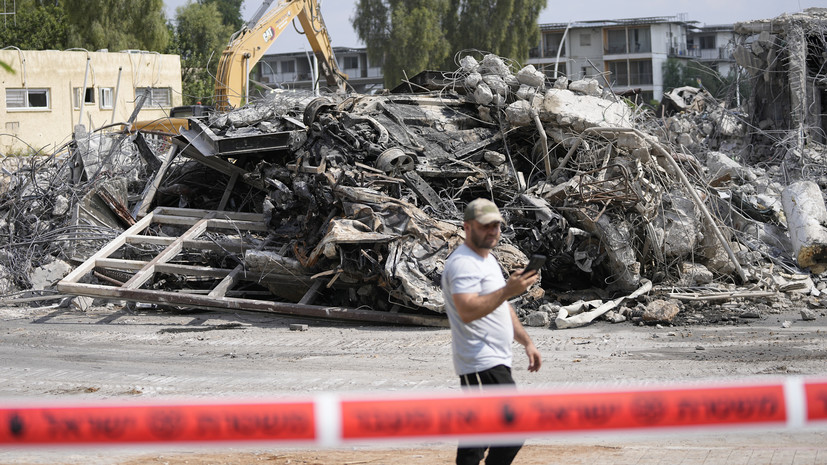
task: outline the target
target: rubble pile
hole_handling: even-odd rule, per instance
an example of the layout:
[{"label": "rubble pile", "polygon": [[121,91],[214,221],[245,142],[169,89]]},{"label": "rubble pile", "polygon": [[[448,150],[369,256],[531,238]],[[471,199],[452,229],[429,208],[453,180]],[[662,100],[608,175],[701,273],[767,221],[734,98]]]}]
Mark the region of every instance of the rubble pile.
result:
[{"label": "rubble pile", "polygon": [[[499,56],[467,54],[455,72],[379,95],[315,95],[294,91],[276,91],[261,101],[206,119],[190,118],[190,127],[173,137],[77,130],[71,150],[23,161],[26,166],[6,167],[0,207],[1,274],[0,291],[8,296],[35,288],[66,291],[101,298],[147,301],[161,305],[196,305],[254,310],[278,303],[271,311],[310,311],[310,307],[361,310],[361,317],[409,314],[437,316],[444,309],[439,283],[444,260],[463,239],[461,212],[477,196],[493,199],[506,218],[501,245],[494,251],[508,274],[522,267],[532,253],[548,256],[541,281],[516,304],[527,324],[563,328],[586,324],[598,317],[649,324],[704,320],[701,307],[728,316],[805,298],[820,307],[820,273],[827,259],[820,247],[820,224],[805,234],[789,235],[789,218],[813,216],[785,198],[807,199],[823,207],[820,190],[802,186],[791,191],[788,176],[779,166],[744,166],[738,162],[747,132],[743,119],[697,88],[676,89],[669,97],[673,109],[660,115],[634,106],[591,80],[549,80],[531,65],[518,69]],[[32,276],[66,262],[58,277],[34,282]]]}]

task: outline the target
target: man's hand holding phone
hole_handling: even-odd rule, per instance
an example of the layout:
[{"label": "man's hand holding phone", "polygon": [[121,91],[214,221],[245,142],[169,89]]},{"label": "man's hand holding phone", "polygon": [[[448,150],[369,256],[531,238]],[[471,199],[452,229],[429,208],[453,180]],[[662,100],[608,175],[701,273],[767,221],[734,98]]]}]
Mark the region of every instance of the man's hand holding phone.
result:
[{"label": "man's hand holding phone", "polygon": [[522,273],[524,275],[531,274],[539,272],[540,268],[544,265],[546,260],[546,256],[537,254],[534,254],[531,258]]}]

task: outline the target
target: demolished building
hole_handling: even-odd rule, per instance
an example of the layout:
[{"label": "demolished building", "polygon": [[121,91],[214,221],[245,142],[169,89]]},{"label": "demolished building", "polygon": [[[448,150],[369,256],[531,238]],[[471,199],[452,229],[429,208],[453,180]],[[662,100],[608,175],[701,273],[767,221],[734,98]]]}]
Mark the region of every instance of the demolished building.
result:
[{"label": "demolished building", "polygon": [[[429,73],[383,95],[315,95],[293,91],[277,91],[245,107],[204,119],[191,118],[190,127],[171,139],[93,130],[78,135],[71,151],[10,168],[0,203],[0,232],[4,243],[5,295],[32,288],[32,271],[69,263],[50,288],[64,294],[175,306],[257,311],[407,324],[446,325],[439,283],[444,260],[464,238],[460,218],[464,206],[478,196],[495,200],[507,218],[502,242],[494,251],[508,274],[522,267],[533,252],[549,256],[540,282],[521,297],[520,316],[540,326],[557,317],[557,328],[585,324],[597,317],[650,321],[671,321],[683,305],[697,313],[696,303],[778,300],[794,289],[820,306],[819,258],[802,267],[797,252],[810,246],[815,234],[791,242],[781,199],[786,185],[778,165],[747,166],[749,123],[712,97],[667,118],[633,105],[591,80],[548,79],[530,65],[519,69],[496,55],[468,53],[453,73]],[[806,156],[825,153],[819,142],[808,138]],[[803,188],[793,195],[814,195]]]},{"label": "demolished building", "polygon": [[[735,24],[735,30],[739,42],[734,52],[735,59],[740,67],[745,70],[753,88],[748,100],[748,111],[751,125],[760,130],[753,133],[757,145],[784,150],[789,147],[796,156],[800,157],[807,142],[827,143],[827,70],[824,65],[827,58],[827,8],[810,8],[801,13],[787,14],[772,19],[753,21]],[[761,156],[774,156],[779,154],[770,152]]]}]

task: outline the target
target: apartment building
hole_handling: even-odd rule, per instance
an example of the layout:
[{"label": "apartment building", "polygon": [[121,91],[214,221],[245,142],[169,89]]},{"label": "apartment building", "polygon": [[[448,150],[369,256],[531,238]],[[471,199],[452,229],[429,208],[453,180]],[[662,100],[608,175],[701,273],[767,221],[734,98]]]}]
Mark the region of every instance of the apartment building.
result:
[{"label": "apartment building", "polygon": [[41,150],[47,154],[72,139],[75,125],[82,123],[91,131],[113,123],[126,122],[134,111],[137,97],[149,89],[149,98],[145,101],[139,114],[141,120],[161,119],[168,116],[170,108],[181,104],[181,69],[179,56],[137,51],[114,52],[60,51],[49,50],[43,51],[0,49],[0,60],[12,67],[11,73],[0,67],[0,83],[2,87],[0,98],[0,154]]},{"label": "apartment building", "polygon": [[[315,82],[314,78],[317,74],[314,70],[315,65],[313,53],[308,51],[272,54],[265,54],[257,65],[253,72],[254,80],[273,88],[311,89]],[[334,53],[338,64],[341,71],[348,75],[348,82],[355,92],[365,94],[373,93],[383,88],[383,76],[380,64],[371,63],[364,48],[333,47]],[[326,82],[322,81],[320,85],[324,86]]]},{"label": "apartment building", "polygon": [[725,76],[734,71],[736,65],[733,53],[735,46],[735,32],[732,24],[702,26],[691,30],[687,38],[687,51],[690,58],[695,60]]},{"label": "apartment building", "polygon": [[530,51],[529,63],[542,70],[550,77],[563,75],[573,80],[585,78],[597,78],[605,86],[620,94],[636,94],[642,102],[661,99],[664,91],[663,66],[669,58],[699,61],[723,74],[727,74],[734,65],[731,52],[732,26],[698,26],[697,22],[688,21],[684,15],[672,17],[654,17],[562,23],[540,24],[541,44]]}]

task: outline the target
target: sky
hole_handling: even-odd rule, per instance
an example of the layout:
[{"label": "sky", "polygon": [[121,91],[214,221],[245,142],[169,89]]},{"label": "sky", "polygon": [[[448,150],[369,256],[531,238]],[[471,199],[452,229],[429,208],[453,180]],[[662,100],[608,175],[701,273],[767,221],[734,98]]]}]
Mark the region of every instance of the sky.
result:
[{"label": "sky", "polygon": [[[827,8],[827,0],[633,0],[629,1],[615,0],[589,0],[561,1],[547,0],[547,6],[540,15],[539,23],[564,23],[575,21],[673,16],[686,13],[688,21],[697,21],[704,25],[725,24],[760,19],[770,19],[785,13],[799,12],[811,7]],[[350,21],[358,0],[319,0],[323,16],[331,37],[332,44],[336,47],[363,47],[352,28]],[[304,37],[294,32],[292,27],[288,27],[274,43],[269,53],[295,52],[311,49]],[[246,20],[255,13],[261,2],[245,0],[242,6],[242,14]],[[174,18],[175,8],[186,4],[188,0],[164,0],[169,18]]]}]

